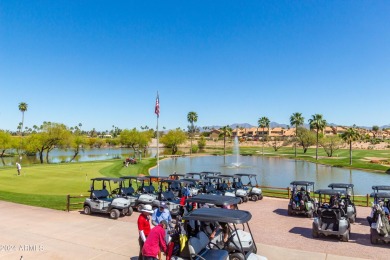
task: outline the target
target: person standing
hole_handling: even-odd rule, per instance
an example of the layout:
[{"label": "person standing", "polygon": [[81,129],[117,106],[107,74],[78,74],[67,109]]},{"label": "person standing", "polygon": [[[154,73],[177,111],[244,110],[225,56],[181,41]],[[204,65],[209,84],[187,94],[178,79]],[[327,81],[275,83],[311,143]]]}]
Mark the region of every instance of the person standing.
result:
[{"label": "person standing", "polygon": [[172,220],[172,218],[170,212],[167,208],[167,206],[165,202],[160,202],[159,208],[155,209],[152,216],[152,224],[156,226],[163,220],[167,221],[168,225]]},{"label": "person standing", "polygon": [[167,247],[165,239],[166,234],[166,230],[168,226],[168,222],[166,220],[162,220],[160,223],[151,230],[142,248],[143,260],[157,260],[160,249],[165,255],[167,252]]},{"label": "person standing", "polygon": [[144,205],[143,209],[142,209],[137,221],[139,234],[139,244],[140,248],[139,255],[139,260],[143,260],[142,249],[145,242],[150,232],[150,216],[153,212],[151,205]]},{"label": "person standing", "polygon": [[16,162],[16,166],[18,174],[18,177],[21,173],[21,167],[20,163]]}]

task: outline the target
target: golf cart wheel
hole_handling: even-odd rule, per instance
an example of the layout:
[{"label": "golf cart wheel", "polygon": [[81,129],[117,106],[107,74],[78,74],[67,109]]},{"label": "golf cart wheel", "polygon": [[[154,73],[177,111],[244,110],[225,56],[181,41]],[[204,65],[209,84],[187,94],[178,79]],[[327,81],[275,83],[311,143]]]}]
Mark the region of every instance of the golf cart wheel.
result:
[{"label": "golf cart wheel", "polygon": [[138,204],[137,207],[137,211],[140,212],[141,212],[142,208],[143,210],[144,204]]},{"label": "golf cart wheel", "polygon": [[110,218],[113,219],[117,219],[120,215],[120,211],[117,209],[112,209],[110,212]]},{"label": "golf cart wheel", "polygon": [[259,200],[262,200],[263,199],[263,195],[261,195],[263,194],[259,195]]},{"label": "golf cart wheel", "polygon": [[127,216],[131,216],[132,215],[134,211],[132,207],[129,207],[127,212],[126,215]]},{"label": "golf cart wheel", "polygon": [[258,200],[258,196],[254,194],[254,195],[251,196],[251,200],[256,202]]},{"label": "golf cart wheel", "polygon": [[241,253],[234,253],[229,255],[229,260],[245,260],[245,258],[243,254]]},{"label": "golf cart wheel", "polygon": [[343,238],[341,238],[343,242],[348,242],[349,240],[350,231],[349,230],[341,237]]},{"label": "golf cart wheel", "polygon": [[243,200],[244,202],[248,202],[248,196],[245,196]]},{"label": "golf cart wheel", "polygon": [[350,221],[350,223],[355,223],[356,219],[356,216],[354,215],[349,219]]},{"label": "golf cart wheel", "polygon": [[85,207],[84,205],[84,211],[83,211],[85,215],[90,215],[91,214],[91,210],[90,206],[86,205]]},{"label": "golf cart wheel", "polygon": [[292,206],[290,205],[288,205],[288,213],[287,211],[288,215],[288,216],[292,216]]},{"label": "golf cart wheel", "polygon": [[319,237],[318,228],[317,226],[313,224],[312,229],[312,237],[314,238],[318,238]]},{"label": "golf cart wheel", "polygon": [[370,240],[371,244],[378,244],[378,240],[375,236],[375,233],[374,235],[372,229],[370,232]]},{"label": "golf cart wheel", "polygon": [[243,198],[240,197],[239,200],[240,198],[239,203],[240,204],[244,203],[243,202]]}]

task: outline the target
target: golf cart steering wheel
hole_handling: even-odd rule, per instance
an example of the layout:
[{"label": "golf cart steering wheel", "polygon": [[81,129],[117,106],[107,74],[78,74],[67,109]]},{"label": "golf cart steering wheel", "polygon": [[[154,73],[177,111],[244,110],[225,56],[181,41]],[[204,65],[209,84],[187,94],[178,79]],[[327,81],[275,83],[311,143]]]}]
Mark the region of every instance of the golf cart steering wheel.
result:
[{"label": "golf cart steering wheel", "polygon": [[113,190],[112,191],[110,195],[112,198],[112,195],[120,195],[120,190],[121,189],[117,188]]}]

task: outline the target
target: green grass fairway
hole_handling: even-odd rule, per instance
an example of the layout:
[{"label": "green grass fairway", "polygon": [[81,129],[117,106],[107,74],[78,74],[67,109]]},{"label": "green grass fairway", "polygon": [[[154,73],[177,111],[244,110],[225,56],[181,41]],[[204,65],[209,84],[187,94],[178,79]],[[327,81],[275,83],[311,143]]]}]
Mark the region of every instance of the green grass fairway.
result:
[{"label": "green grass fairway", "polygon": [[148,174],[148,169],[156,164],[156,159],[143,159],[140,163],[127,167],[123,167],[122,160],[116,160],[97,162],[74,163],[64,164],[50,164],[23,166],[21,176],[17,176],[16,168],[0,168],[0,200],[9,201],[24,204],[64,210],[66,207],[66,195],[68,194],[76,196],[81,195],[88,196],[88,191],[91,183],[90,178],[106,176],[109,177],[118,177],[128,175]]}]

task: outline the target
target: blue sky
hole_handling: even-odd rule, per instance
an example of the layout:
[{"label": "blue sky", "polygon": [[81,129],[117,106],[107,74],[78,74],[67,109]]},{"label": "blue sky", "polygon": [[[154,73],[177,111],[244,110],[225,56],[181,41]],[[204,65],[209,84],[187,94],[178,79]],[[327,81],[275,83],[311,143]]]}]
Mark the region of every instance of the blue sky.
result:
[{"label": "blue sky", "polygon": [[289,124],[290,114],[301,111],[306,121],[314,114],[321,113],[330,124],[371,126],[390,124],[389,98],[390,94],[390,5],[388,1],[164,1],[28,1],[0,0],[0,129],[15,130],[22,117],[17,104],[25,101],[29,107],[25,115],[25,126],[41,125],[44,120],[74,126],[81,122],[84,129],[111,130],[113,124],[123,129],[143,126],[156,127],[154,108],[157,90],[160,97],[160,111],[159,126],[168,128],[187,127],[187,114],[191,111],[197,112],[199,126],[245,123],[256,125],[259,117],[266,116],[273,122]]}]

